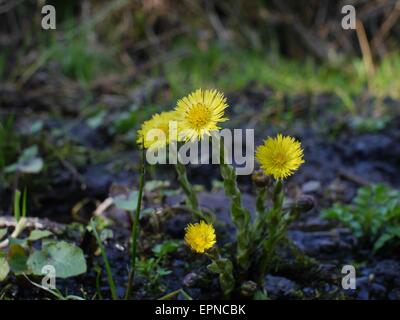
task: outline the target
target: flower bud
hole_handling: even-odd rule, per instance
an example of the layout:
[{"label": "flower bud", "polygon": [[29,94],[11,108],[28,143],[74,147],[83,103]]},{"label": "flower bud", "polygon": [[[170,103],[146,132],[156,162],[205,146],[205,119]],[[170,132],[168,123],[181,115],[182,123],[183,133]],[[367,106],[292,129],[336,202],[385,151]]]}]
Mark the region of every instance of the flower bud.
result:
[{"label": "flower bud", "polygon": [[261,170],[256,170],[252,175],[252,180],[255,185],[260,188],[268,187],[272,182],[272,181],[271,177],[264,174]]},{"label": "flower bud", "polygon": [[255,282],[251,281],[245,281],[241,286],[240,292],[243,297],[252,297],[255,293],[257,290],[257,285]]},{"label": "flower bud", "polygon": [[315,200],[313,196],[307,195],[303,195],[295,202],[294,207],[294,209],[299,211],[300,212],[307,212],[311,210],[315,205]]}]

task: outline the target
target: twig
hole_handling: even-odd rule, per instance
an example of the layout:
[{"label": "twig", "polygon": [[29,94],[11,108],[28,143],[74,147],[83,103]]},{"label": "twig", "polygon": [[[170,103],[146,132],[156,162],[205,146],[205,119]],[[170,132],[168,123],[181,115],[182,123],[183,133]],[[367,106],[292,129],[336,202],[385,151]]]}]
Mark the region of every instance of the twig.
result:
[{"label": "twig", "polygon": [[[10,237],[13,238],[17,238],[22,231],[26,228],[26,218],[22,217],[18,222],[16,225],[14,230]],[[7,247],[9,243],[9,239],[10,238],[6,239],[0,243],[0,249]]]},{"label": "twig", "polygon": [[381,26],[374,36],[372,40],[372,44],[375,49],[379,50],[383,45],[384,38],[385,38],[387,34],[394,25],[399,18],[400,16],[400,1],[398,2],[397,2],[395,6],[388,16],[384,20]]},{"label": "twig", "polygon": [[363,62],[369,77],[367,78],[369,79],[372,77],[375,71],[370,47],[366,33],[365,29],[362,22],[359,20],[357,20],[356,27],[356,32],[357,36],[360,46],[362,52]]},{"label": "twig", "polygon": [[97,207],[93,214],[95,215],[93,216],[102,216],[103,212],[109,208],[114,202],[112,197],[108,197]]},{"label": "twig", "polygon": [[340,169],[338,173],[340,177],[341,177],[357,184],[361,186],[370,186],[371,184],[369,181],[359,176],[355,175],[354,174],[343,169]]}]

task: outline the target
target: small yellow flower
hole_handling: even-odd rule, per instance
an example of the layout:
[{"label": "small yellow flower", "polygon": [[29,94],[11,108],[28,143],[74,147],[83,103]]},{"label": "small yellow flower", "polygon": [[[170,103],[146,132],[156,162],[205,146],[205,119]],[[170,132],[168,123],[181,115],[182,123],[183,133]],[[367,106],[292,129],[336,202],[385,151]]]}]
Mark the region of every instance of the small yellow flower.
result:
[{"label": "small yellow flower", "polygon": [[141,147],[144,140],[144,149],[160,149],[164,147],[169,144],[169,143],[178,139],[178,125],[176,114],[173,110],[169,112],[164,112],[157,114],[153,115],[151,119],[144,122],[141,127],[137,134],[137,142]]},{"label": "small yellow flower", "polygon": [[215,245],[216,241],[216,237],[214,228],[212,224],[208,224],[204,221],[200,221],[200,223],[190,224],[185,228],[185,241],[191,249],[195,252],[199,253],[203,253],[211,248]]},{"label": "small yellow flower", "polygon": [[175,109],[181,123],[181,129],[179,135],[180,139],[188,141],[190,140],[194,141],[199,140],[205,135],[209,136],[211,131],[220,129],[217,124],[227,120],[224,116],[224,110],[228,107],[225,96],[216,90],[205,90],[199,89],[192,93],[177,102],[177,105]]},{"label": "small yellow flower", "polygon": [[276,138],[269,138],[265,140],[263,145],[259,146],[256,151],[256,157],[261,167],[265,174],[272,175],[276,180],[281,180],[293,174],[300,166],[304,162],[303,157],[303,151],[300,143],[291,137],[278,134]]}]

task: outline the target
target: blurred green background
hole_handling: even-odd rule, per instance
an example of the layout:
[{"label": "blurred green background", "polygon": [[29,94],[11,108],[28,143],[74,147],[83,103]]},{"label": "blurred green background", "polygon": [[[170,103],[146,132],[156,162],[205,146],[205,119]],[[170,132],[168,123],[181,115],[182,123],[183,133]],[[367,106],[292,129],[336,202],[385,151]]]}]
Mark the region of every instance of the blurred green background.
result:
[{"label": "blurred green background", "polygon": [[[400,9],[399,1],[388,0],[378,1],[296,1],[292,0],[274,1],[241,0],[223,1],[122,0],[104,1],[5,1],[0,8],[1,21],[0,72],[3,81],[11,81],[21,87],[26,86],[39,69],[58,69],[62,75],[76,82],[86,90],[92,90],[104,85],[113,93],[127,86],[142,85],[147,78],[162,78],[168,85],[172,100],[199,86],[215,86],[225,90],[239,89],[251,82],[269,86],[277,91],[303,92],[332,92],[340,96],[346,106],[351,107],[355,96],[367,89],[371,96],[399,98],[399,84],[400,56],[399,51],[400,25],[398,21]],[[57,12],[57,30],[41,30],[41,7],[45,4],[54,4]],[[341,9],[347,3],[356,7],[357,30],[342,30],[341,25]]]}]

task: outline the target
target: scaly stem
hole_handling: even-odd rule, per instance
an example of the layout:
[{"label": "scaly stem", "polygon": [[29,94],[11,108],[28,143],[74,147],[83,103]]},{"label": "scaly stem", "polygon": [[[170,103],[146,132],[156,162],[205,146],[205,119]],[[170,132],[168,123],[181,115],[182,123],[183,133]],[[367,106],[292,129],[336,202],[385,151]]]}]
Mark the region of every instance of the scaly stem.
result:
[{"label": "scaly stem", "polygon": [[257,187],[256,190],[256,208],[257,216],[254,222],[253,227],[253,231],[254,233],[253,240],[256,245],[260,240],[264,231],[266,223],[267,217],[267,215],[265,207],[265,201],[267,190],[268,189],[264,186],[262,187]]},{"label": "scaly stem", "polygon": [[193,188],[193,187],[188,180],[186,171],[186,167],[178,160],[176,165],[175,166],[178,177],[178,181],[184,193],[185,193],[187,205],[192,209],[192,213],[193,211],[198,219],[207,221],[206,217],[204,215],[200,209],[196,194]]},{"label": "scaly stem", "polygon": [[214,248],[214,249],[206,254],[210,258],[212,262],[208,267],[210,271],[219,275],[219,280],[222,293],[225,299],[229,299],[235,287],[235,279],[233,273],[233,266],[232,262],[228,259],[221,257],[218,248]]},{"label": "scaly stem", "polygon": [[140,216],[141,208],[145,179],[145,152],[143,147],[142,155],[141,172],[139,188],[138,200],[133,222],[132,223],[131,238],[131,268],[129,273],[127,289],[125,295],[125,300],[129,299],[131,295],[133,289],[135,273],[136,262],[137,246],[137,242],[139,231]]},{"label": "scaly stem", "polygon": [[286,229],[286,225],[284,220],[282,216],[283,211],[282,208],[284,196],[283,188],[283,184],[281,180],[277,180],[273,193],[273,206],[269,212],[266,221],[267,226],[268,224],[268,233],[266,238],[262,246],[262,253],[260,262],[259,267],[259,275],[258,282],[260,286],[264,286],[264,279],[265,275],[268,271],[276,251],[276,246],[279,241],[285,236]]},{"label": "scaly stem", "polygon": [[237,229],[237,260],[239,265],[246,271],[250,264],[250,257],[249,257],[251,249],[250,244],[250,235],[249,231],[250,215],[249,211],[242,206],[241,193],[237,185],[235,169],[229,164],[225,163],[223,142],[221,143],[220,152],[220,170],[224,183],[224,189],[226,194],[230,201],[230,209],[232,220]]}]

